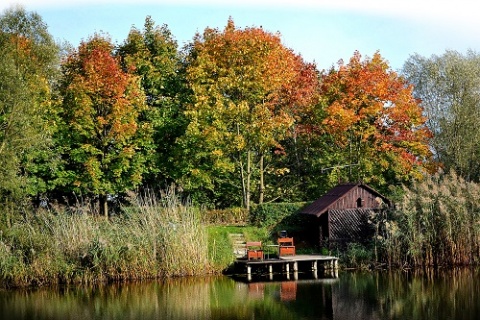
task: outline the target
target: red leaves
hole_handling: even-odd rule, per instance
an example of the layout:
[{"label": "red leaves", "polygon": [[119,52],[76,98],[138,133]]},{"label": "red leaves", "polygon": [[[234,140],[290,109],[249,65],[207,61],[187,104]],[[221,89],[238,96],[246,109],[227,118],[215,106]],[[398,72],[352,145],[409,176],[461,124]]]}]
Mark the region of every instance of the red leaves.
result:
[{"label": "red leaves", "polygon": [[136,77],[123,71],[118,59],[113,55],[113,47],[108,40],[95,37],[88,42],[82,43],[77,51],[69,56],[64,65],[64,99],[63,104],[65,121],[67,125],[66,130],[71,149],[69,157],[73,162],[77,162],[81,170],[77,174],[83,182],[74,184],[79,188],[100,194],[114,193],[140,183],[142,173],[145,169],[141,166],[144,160],[140,150],[144,139],[149,139],[148,133],[143,124],[139,123],[139,115],[145,108],[145,100]]},{"label": "red leaves", "polygon": [[94,38],[89,42],[81,44],[77,53],[69,57],[66,67],[79,66],[71,70],[73,78],[69,88],[73,92],[77,92],[79,96],[84,97],[79,102],[76,117],[83,117],[87,121],[96,120],[90,123],[97,133],[102,133],[102,139],[109,140],[123,140],[135,133],[137,126],[132,123],[139,111],[136,107],[143,105],[134,102],[141,96],[139,89],[135,88],[134,77],[122,71],[118,59],[113,56],[111,52],[112,46],[105,40]]}]

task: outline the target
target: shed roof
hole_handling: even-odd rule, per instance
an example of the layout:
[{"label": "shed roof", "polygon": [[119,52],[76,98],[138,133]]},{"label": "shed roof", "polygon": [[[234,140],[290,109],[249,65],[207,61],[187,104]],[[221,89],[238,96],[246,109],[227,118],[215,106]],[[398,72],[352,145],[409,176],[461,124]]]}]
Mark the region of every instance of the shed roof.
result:
[{"label": "shed roof", "polygon": [[347,195],[349,192],[355,188],[360,187],[365,189],[372,194],[381,198],[389,207],[391,204],[390,200],[382,195],[378,192],[369,186],[362,183],[347,183],[343,184],[340,184],[333,188],[320,198],[315,201],[311,204],[307,206],[300,211],[301,214],[310,214],[318,216],[318,217],[327,211],[338,201]]}]

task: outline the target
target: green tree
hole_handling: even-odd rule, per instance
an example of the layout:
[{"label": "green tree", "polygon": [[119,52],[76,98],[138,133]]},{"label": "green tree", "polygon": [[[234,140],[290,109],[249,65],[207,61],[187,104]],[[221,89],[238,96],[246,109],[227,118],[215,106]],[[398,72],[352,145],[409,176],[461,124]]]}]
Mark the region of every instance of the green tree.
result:
[{"label": "green tree", "polygon": [[463,55],[455,51],[447,51],[441,56],[434,55],[427,59],[417,54],[411,56],[405,64],[402,71],[407,80],[414,85],[414,95],[421,100],[421,104],[428,119],[427,124],[434,135],[430,143],[436,160],[447,171],[453,169],[460,175],[468,180],[479,181],[480,177],[480,128],[478,124],[480,120],[480,54],[470,51]]},{"label": "green tree", "polygon": [[108,216],[107,195],[116,195],[140,184],[146,169],[144,165],[148,154],[151,141],[151,124],[140,120],[141,115],[147,108],[144,94],[140,87],[139,78],[122,71],[119,59],[113,55],[113,46],[107,38],[96,35],[89,40],[81,43],[78,49],[69,55],[63,65],[63,76],[61,88],[62,98],[62,114],[63,128],[60,139],[63,143],[67,164],[67,173],[71,190],[82,194],[99,196],[100,212]]},{"label": "green tree", "polygon": [[50,118],[53,112],[52,103],[52,85],[56,78],[59,59],[59,48],[49,33],[46,25],[37,13],[28,12],[21,8],[6,10],[0,17],[0,174],[2,178],[0,184],[0,198],[4,201],[8,199],[17,200],[27,195],[34,195],[44,192],[50,187],[42,177],[52,166],[47,164],[47,159],[52,159],[51,148],[51,135],[55,127]]},{"label": "green tree", "polygon": [[283,45],[278,34],[272,34],[260,28],[247,28],[243,30],[236,28],[231,18],[223,31],[207,28],[202,35],[196,35],[187,57],[187,79],[193,93],[192,103],[187,106],[186,114],[189,120],[185,136],[180,140],[180,144],[188,155],[184,181],[188,188],[203,188],[215,192],[220,188],[229,189],[233,194],[242,194],[241,200],[234,196],[224,199],[224,206],[240,202],[248,208],[253,194],[256,201],[262,203],[268,195],[265,182],[265,171],[270,170],[280,170],[286,168],[273,168],[271,159],[275,156],[274,150],[282,148],[280,143],[288,134],[296,119],[295,114],[305,101],[299,98],[302,83],[298,80],[302,72],[313,71],[301,58]]},{"label": "green tree", "polygon": [[118,49],[118,53],[121,57],[124,69],[140,77],[142,86],[146,96],[146,102],[149,108],[145,114],[146,119],[153,124],[155,149],[154,158],[149,161],[148,166],[150,174],[144,183],[152,184],[158,181],[171,182],[175,176],[175,169],[172,165],[171,159],[176,138],[183,134],[185,125],[185,119],[182,112],[182,102],[185,98],[185,86],[183,74],[181,57],[178,51],[177,43],[166,25],[157,27],[149,15],[145,20],[143,32],[133,27],[126,40]]},{"label": "green tree", "polygon": [[325,117],[324,105],[320,102],[316,102],[310,110],[300,117],[292,133],[283,143],[286,152],[279,160],[283,162],[283,166],[291,169],[290,174],[282,177],[289,186],[288,193],[284,192],[284,197],[288,197],[290,202],[306,201],[310,201],[322,195],[338,182],[332,174],[324,169],[339,161],[335,154],[325,151],[333,149],[334,143],[332,136],[327,133],[323,126],[322,121]]}]

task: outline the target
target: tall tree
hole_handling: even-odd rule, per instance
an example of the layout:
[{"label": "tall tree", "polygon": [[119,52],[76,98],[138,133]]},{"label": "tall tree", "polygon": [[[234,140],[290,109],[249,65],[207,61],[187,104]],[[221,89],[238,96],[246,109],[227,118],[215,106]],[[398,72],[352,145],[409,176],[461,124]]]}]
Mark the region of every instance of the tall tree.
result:
[{"label": "tall tree", "polygon": [[0,197],[3,201],[7,198],[17,199],[27,195],[33,195],[43,192],[47,189],[46,182],[34,174],[42,170],[35,162],[40,158],[50,158],[49,150],[53,125],[49,121],[49,116],[52,112],[51,103],[51,89],[58,67],[58,57],[59,49],[47,29],[46,25],[37,13],[28,12],[21,8],[6,10],[0,17],[0,174],[2,178],[0,184]]},{"label": "tall tree", "polygon": [[[289,132],[296,119],[295,114],[305,103],[300,93],[302,83],[298,80],[303,72],[314,72],[314,68],[305,63],[302,58],[283,45],[279,35],[270,33],[256,27],[241,29],[236,28],[231,18],[223,31],[207,28],[202,35],[196,35],[187,57],[187,79],[193,93],[193,102],[187,106],[186,114],[190,122],[185,135],[180,142],[182,146],[189,154],[185,183],[191,188],[199,187],[214,190],[220,186],[227,188],[233,182],[232,190],[239,190],[242,195],[241,201],[248,209],[252,193],[260,204],[266,197],[265,173],[275,150],[281,148],[280,142]],[[282,168],[269,168],[273,170]]]},{"label": "tall tree", "polygon": [[156,26],[151,17],[146,17],[143,32],[133,27],[126,40],[118,49],[118,53],[121,57],[124,69],[140,77],[142,86],[146,96],[146,102],[149,108],[145,115],[148,120],[153,125],[155,150],[154,157],[149,163],[150,175],[145,183],[151,184],[157,181],[167,182],[173,180],[175,168],[172,164],[171,159],[176,138],[183,134],[185,125],[184,117],[182,112],[182,102],[185,98],[185,86],[181,59],[177,44],[170,31],[166,25]]},{"label": "tall tree", "polygon": [[[430,154],[428,142],[431,134],[425,124],[425,118],[418,100],[413,97],[413,87],[389,68],[388,64],[377,51],[372,58],[363,59],[357,51],[347,64],[340,63],[338,69],[331,69],[322,76],[322,95],[325,108],[325,117],[322,122],[324,132],[328,133],[332,139],[331,148],[325,150],[330,156],[330,163],[325,163],[337,180],[360,180],[380,186],[420,178],[425,172]],[[343,167],[347,170],[337,170]]]},{"label": "tall tree", "polygon": [[480,128],[478,124],[480,120],[480,55],[472,51],[462,54],[455,51],[446,51],[442,56],[433,55],[429,59],[418,55],[412,55],[405,64],[403,68],[403,73],[408,81],[414,85],[414,94],[421,102],[428,120],[427,125],[434,134],[431,144],[435,158],[448,172],[451,168],[467,180],[480,181]]},{"label": "tall tree", "polygon": [[61,133],[66,151],[71,190],[90,195],[98,195],[100,202],[100,211],[108,216],[107,196],[123,192],[141,183],[145,169],[144,165],[151,139],[151,128],[150,123],[139,121],[142,112],[146,111],[145,98],[138,79],[122,70],[119,59],[113,55],[113,46],[107,38],[96,35],[86,42],[82,42],[77,50],[69,55],[63,65],[63,81],[61,89],[63,98],[62,109],[62,116],[64,123],[64,129]]}]

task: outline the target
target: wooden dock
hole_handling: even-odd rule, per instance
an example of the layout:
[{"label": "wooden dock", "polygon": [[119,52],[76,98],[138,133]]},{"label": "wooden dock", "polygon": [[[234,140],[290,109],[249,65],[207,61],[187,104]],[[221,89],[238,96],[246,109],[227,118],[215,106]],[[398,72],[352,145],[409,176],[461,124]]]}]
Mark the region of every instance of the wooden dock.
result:
[{"label": "wooden dock", "polygon": [[293,272],[294,276],[298,274],[299,271],[303,272],[310,271],[316,274],[317,270],[322,269],[325,271],[331,271],[335,273],[338,271],[338,259],[337,257],[321,255],[293,255],[289,256],[282,256],[278,258],[271,258],[255,260],[239,259],[236,261],[236,265],[242,267],[250,280],[253,267],[258,269],[263,268],[268,270],[268,273],[272,278],[274,266],[276,268],[281,267],[281,272],[286,273],[288,278],[291,272]]}]

